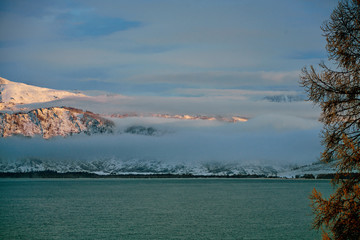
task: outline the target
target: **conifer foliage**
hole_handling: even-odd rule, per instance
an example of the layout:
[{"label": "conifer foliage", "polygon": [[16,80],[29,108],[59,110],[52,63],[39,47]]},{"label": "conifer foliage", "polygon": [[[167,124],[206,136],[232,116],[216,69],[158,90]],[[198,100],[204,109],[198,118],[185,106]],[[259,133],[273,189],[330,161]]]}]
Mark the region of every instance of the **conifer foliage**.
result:
[{"label": "conifer foliage", "polygon": [[323,239],[360,239],[360,120],[360,0],[342,0],[332,13],[329,20],[321,27],[327,40],[327,49],[330,61],[335,66],[331,68],[321,62],[319,72],[312,66],[308,68],[303,68],[301,76],[301,84],[308,94],[309,99],[322,108],[322,114],[320,120],[324,123],[323,136],[323,144],[325,148],[322,154],[322,161],[336,163],[337,173],[331,184],[337,189],[329,198],[325,198],[315,188],[310,198],[315,218],[313,224],[314,228],[323,230]]}]

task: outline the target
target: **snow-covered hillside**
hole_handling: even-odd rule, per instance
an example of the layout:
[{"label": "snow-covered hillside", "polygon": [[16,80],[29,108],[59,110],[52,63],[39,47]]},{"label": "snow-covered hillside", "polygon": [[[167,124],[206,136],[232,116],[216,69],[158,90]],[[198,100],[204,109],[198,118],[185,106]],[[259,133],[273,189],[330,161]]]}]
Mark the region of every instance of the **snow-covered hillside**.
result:
[{"label": "snow-covered hillside", "polygon": [[27,104],[52,101],[69,97],[85,97],[85,95],[78,93],[74,93],[66,91],[57,90],[45,88],[29,85],[22,83],[13,82],[6,79],[0,77],[0,110],[5,109],[11,110],[14,105],[21,104]]},{"label": "snow-covered hillside", "polygon": [[69,159],[64,161],[56,161],[47,159],[31,158],[19,159],[15,161],[5,161],[0,159],[0,172],[25,172],[48,171],[55,171],[60,173],[71,172],[84,172],[105,175],[146,174],[170,174],[179,175],[188,174],[200,176],[225,176],[248,175],[255,175],[267,177],[282,177],[291,178],[309,175],[317,176],[327,174],[331,174],[335,173],[335,169],[332,165],[320,163],[298,167],[285,166],[286,167],[233,163],[211,162],[183,163],[185,162],[173,163],[169,163],[159,160],[154,159],[150,160],[140,159],[119,159],[115,158],[109,159],[101,159],[90,161],[78,161]]}]

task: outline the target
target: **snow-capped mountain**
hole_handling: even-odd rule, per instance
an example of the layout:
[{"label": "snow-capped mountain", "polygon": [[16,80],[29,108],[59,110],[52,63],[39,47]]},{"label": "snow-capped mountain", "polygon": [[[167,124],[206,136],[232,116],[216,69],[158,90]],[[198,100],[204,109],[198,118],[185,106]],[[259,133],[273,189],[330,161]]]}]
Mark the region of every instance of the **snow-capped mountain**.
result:
[{"label": "snow-capped mountain", "polygon": [[80,133],[90,134],[99,133],[108,133],[113,132],[114,123],[91,112],[69,107],[44,107],[33,109],[28,109],[26,112],[22,111],[18,111],[20,106],[23,104],[44,103],[71,97],[87,97],[83,94],[32,86],[22,83],[13,82],[0,77],[0,110],[4,110],[0,114],[0,137],[8,137],[14,135],[33,136],[40,135],[46,139],[56,136],[67,136]]},{"label": "snow-capped mountain", "polygon": [[6,79],[0,77],[0,110],[12,110],[15,105],[45,102],[61,99],[69,97],[85,97],[85,95],[78,93],[74,93],[66,91],[57,90],[39,87],[34,86],[22,83],[13,82]]},{"label": "snow-capped mountain", "polygon": [[32,136],[39,135],[46,139],[56,136],[66,136],[74,134],[83,133],[90,135],[96,133],[109,133],[113,132],[114,123],[95,114],[90,112],[85,112],[78,109],[66,107],[52,107],[50,108],[43,108],[35,109],[25,113],[17,112],[19,113],[0,113],[0,137],[6,137],[16,135]]}]

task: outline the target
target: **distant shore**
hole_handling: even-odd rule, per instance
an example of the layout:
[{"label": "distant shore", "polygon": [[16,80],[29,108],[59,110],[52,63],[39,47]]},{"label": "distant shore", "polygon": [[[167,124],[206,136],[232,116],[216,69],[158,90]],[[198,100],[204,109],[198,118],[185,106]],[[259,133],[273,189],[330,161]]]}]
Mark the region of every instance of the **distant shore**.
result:
[{"label": "distant shore", "polygon": [[[44,171],[20,172],[0,172],[0,178],[238,178],[255,178],[278,179],[293,179],[275,176],[270,176],[253,174],[239,175],[205,175],[183,174],[160,173],[148,174],[113,174],[105,175],[87,172],[59,172],[48,170]],[[293,178],[298,179],[333,179],[336,174],[320,174],[316,176],[312,174],[306,174],[300,176],[298,175]]]}]

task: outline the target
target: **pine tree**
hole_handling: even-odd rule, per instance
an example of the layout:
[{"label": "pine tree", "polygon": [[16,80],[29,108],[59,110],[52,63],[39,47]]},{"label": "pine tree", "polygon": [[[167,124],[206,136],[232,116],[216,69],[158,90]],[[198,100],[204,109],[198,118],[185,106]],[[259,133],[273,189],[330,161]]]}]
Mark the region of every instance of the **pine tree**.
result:
[{"label": "pine tree", "polygon": [[315,215],[313,226],[317,229],[321,229],[323,233],[323,239],[360,239],[360,111],[360,0],[344,0],[339,3],[332,13],[329,20],[321,27],[327,40],[327,49],[329,56],[329,61],[334,65],[335,71],[323,63],[319,64],[321,69],[319,74],[312,65],[309,69],[303,68],[301,76],[301,83],[308,94],[309,99],[322,108],[322,114],[320,120],[324,123],[323,136],[323,144],[325,148],[322,154],[321,160],[327,163],[332,162],[336,164],[336,175],[332,182],[336,190],[327,200],[314,188],[311,198],[313,211]]}]

